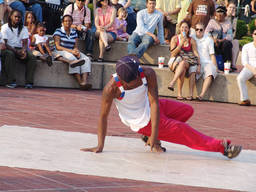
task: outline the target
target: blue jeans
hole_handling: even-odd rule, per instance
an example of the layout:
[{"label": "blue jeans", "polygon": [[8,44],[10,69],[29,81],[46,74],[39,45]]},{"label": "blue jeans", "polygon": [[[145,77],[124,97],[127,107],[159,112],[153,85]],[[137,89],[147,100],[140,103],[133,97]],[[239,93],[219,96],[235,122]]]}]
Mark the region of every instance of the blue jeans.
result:
[{"label": "blue jeans", "polygon": [[31,11],[35,14],[36,18],[37,21],[42,22],[43,19],[42,14],[42,9],[40,5],[41,4],[34,3],[36,4],[29,5],[31,6],[25,7],[25,6],[22,2],[18,1],[16,1],[12,3],[11,2],[10,7],[13,9],[19,10],[22,14],[22,20],[24,24],[24,19],[26,11],[26,10]]},{"label": "blue jeans", "polygon": [[133,34],[129,37],[127,51],[128,49],[128,54],[133,54],[137,55],[138,58],[141,58],[148,47],[154,43],[154,41],[152,37],[148,35],[144,34],[146,35],[139,36],[137,33],[133,32]]},{"label": "blue jeans", "polygon": [[86,42],[86,54],[90,53],[91,54],[93,53],[93,49],[95,37],[95,33],[91,30],[93,29],[88,29],[86,33],[85,44]]}]

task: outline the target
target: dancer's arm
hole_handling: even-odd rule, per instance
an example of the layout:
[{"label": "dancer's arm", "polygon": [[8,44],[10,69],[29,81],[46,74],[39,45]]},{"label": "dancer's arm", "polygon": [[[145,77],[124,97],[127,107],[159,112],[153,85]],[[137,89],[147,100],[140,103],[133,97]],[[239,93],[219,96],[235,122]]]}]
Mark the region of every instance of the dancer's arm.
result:
[{"label": "dancer's arm", "polygon": [[113,78],[105,87],[103,91],[100,116],[98,123],[98,133],[97,131],[98,137],[98,144],[96,147],[90,148],[85,148],[80,150],[88,152],[93,152],[98,153],[103,151],[105,139],[107,131],[107,123],[108,115],[110,111],[111,107],[115,94],[116,89],[114,88],[117,86],[113,86]]},{"label": "dancer's arm", "polygon": [[151,152],[152,151],[154,146],[157,142],[158,135],[159,119],[159,112],[158,93],[158,89],[156,75],[153,69],[149,68],[143,68],[147,80],[148,86],[148,95],[150,104],[151,114],[151,125],[152,129],[150,139]]}]

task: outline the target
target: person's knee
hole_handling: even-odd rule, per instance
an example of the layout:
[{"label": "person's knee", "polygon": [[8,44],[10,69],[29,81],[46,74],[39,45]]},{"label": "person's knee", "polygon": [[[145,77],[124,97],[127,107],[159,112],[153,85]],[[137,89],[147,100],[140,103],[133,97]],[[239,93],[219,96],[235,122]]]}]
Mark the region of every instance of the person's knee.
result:
[{"label": "person's knee", "polygon": [[240,73],[237,77],[237,82],[240,83],[244,83],[246,81],[242,76]]}]

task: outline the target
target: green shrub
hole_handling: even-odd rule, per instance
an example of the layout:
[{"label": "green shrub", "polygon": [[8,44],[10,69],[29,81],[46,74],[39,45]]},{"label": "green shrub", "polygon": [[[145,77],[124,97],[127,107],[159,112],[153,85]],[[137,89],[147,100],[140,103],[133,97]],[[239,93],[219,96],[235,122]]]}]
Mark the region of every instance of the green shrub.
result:
[{"label": "green shrub", "polygon": [[251,22],[247,25],[249,25],[249,29],[251,35],[256,27],[255,26],[255,19],[251,20]]},{"label": "green shrub", "polygon": [[253,38],[250,36],[245,36],[240,40],[239,41],[239,46],[242,47],[246,44],[253,41]]},{"label": "green shrub", "polygon": [[248,31],[247,25],[246,25],[245,21],[241,20],[237,20],[237,24],[236,37],[234,38],[239,39],[240,39],[244,36],[247,35]]}]

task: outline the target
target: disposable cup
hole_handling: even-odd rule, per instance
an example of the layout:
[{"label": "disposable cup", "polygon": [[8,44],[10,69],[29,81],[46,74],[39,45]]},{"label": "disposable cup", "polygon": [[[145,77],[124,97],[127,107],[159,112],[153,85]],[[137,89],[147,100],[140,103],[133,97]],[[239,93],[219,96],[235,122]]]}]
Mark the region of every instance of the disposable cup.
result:
[{"label": "disposable cup", "polygon": [[158,57],[158,66],[159,68],[163,68],[164,67],[164,63],[165,57]]},{"label": "disposable cup", "polygon": [[231,64],[230,62],[225,62],[224,65],[224,74],[229,74],[230,70]]}]

